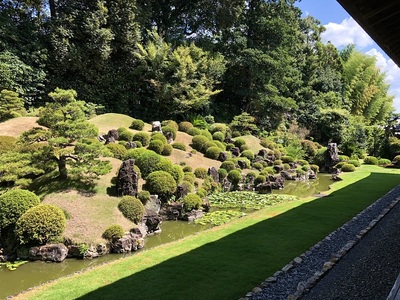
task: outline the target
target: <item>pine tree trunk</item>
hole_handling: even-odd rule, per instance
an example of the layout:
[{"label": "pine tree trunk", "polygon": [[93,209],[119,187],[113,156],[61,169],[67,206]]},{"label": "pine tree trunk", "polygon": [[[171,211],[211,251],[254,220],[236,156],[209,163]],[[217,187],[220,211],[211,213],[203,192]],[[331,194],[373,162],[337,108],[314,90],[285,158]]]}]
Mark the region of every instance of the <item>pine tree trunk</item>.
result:
[{"label": "pine tree trunk", "polygon": [[59,176],[57,176],[61,179],[67,179],[68,177],[66,165],[66,158],[62,156],[61,156],[58,161]]}]

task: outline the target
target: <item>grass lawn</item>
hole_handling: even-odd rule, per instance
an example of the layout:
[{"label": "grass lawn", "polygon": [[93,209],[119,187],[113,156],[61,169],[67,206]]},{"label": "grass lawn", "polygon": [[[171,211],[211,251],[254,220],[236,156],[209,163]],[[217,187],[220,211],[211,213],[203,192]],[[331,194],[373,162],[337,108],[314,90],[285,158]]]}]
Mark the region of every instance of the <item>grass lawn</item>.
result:
[{"label": "grass lawn", "polygon": [[20,295],[15,299],[158,299],[238,299],[262,281],[362,210],[398,184],[400,180],[400,170],[386,169],[373,166],[361,166],[356,173],[343,174],[344,181],[336,183],[326,197],[315,199],[309,198],[264,209],[240,219],[173,243],[163,245],[85,272],[61,279],[53,283],[38,287],[26,293]]}]

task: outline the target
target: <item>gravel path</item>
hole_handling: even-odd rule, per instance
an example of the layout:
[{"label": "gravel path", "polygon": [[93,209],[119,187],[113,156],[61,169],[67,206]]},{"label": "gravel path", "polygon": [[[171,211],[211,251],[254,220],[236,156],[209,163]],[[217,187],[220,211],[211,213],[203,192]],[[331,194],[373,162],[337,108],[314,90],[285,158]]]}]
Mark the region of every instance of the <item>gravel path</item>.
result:
[{"label": "gravel path", "polygon": [[[400,271],[400,260],[398,256],[400,245],[400,204],[396,205],[400,198],[400,186],[398,186],[341,227],[294,260],[241,299],[261,300],[270,299],[276,300],[281,299],[297,299],[301,296],[306,299],[386,299]],[[335,268],[331,269],[336,264]]]}]

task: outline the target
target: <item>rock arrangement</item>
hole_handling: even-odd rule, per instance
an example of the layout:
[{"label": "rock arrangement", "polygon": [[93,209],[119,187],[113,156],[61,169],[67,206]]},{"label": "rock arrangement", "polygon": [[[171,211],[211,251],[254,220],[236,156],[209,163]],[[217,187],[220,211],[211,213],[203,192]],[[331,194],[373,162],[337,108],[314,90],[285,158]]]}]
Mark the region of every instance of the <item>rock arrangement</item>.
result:
[{"label": "rock arrangement", "polygon": [[291,299],[292,300],[300,298],[303,294],[314,286],[320,278],[334,266],[362,237],[400,201],[400,187],[396,187],[345,224],[330,234],[307,251],[294,259],[280,270],[245,295],[241,300]]}]

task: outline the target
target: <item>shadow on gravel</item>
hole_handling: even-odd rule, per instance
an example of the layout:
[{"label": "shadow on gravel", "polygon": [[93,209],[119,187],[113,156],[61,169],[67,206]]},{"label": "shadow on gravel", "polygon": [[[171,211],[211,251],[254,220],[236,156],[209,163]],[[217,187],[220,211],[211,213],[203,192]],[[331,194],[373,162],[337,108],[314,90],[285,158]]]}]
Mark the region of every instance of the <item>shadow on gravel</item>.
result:
[{"label": "shadow on gravel", "polygon": [[[372,173],[369,177],[357,182],[326,197],[320,198],[274,217],[238,231],[215,242],[210,243],[184,254],[117,281],[87,294],[79,299],[201,299],[237,299],[243,296],[254,287],[337,228],[350,219],[395,186],[400,182],[399,175]],[[126,261],[120,262],[126,264],[126,268],[135,268]]]}]

